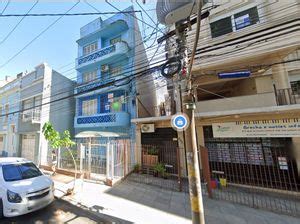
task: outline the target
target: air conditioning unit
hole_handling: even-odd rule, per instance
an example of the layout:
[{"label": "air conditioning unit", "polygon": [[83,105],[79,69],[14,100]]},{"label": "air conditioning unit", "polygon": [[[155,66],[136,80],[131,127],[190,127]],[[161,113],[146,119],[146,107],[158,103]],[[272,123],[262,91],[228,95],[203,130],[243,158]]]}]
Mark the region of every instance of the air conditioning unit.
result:
[{"label": "air conditioning unit", "polygon": [[155,132],[155,129],[154,124],[142,124],[141,127],[141,132],[144,133],[151,133]]},{"label": "air conditioning unit", "polygon": [[109,66],[107,65],[102,65],[101,68],[101,72],[108,72],[109,70]]}]

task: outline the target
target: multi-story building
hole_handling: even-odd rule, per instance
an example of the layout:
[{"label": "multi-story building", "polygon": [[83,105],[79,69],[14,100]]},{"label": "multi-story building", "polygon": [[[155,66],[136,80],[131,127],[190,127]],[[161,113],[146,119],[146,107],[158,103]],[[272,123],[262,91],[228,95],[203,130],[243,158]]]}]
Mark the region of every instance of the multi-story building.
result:
[{"label": "multi-story building", "polygon": [[[227,181],[237,184],[256,185],[261,187],[291,190],[299,189],[300,163],[300,139],[299,118],[300,114],[299,87],[300,79],[299,34],[299,3],[295,0],[288,1],[212,1],[219,6],[211,8],[209,17],[202,21],[199,42],[193,69],[194,84],[193,88],[196,93],[196,126],[198,146],[204,146],[208,148],[211,173],[215,176],[227,177]],[[133,120],[141,127],[145,124],[154,124],[157,132],[152,134],[142,133],[142,139],[148,141],[150,134],[152,143],[155,137],[162,139],[157,133],[168,132],[171,140],[174,136],[178,140],[177,147],[184,148],[184,135],[171,129],[171,116],[161,116],[157,117],[142,117]],[[177,111],[181,111],[180,91],[174,82],[174,99],[177,99]],[[195,27],[188,33],[187,41],[191,50],[195,39]],[[186,175],[185,155],[183,149],[180,155],[182,175]],[[168,56],[172,56],[174,52],[170,47]],[[209,9],[211,3],[207,3],[204,8]],[[137,137],[141,135],[137,130]]]},{"label": "multi-story building", "polygon": [[6,79],[6,84],[0,88],[0,116],[1,114],[0,121],[0,150],[1,156],[16,156],[18,151],[18,145],[19,139],[17,133],[18,129],[19,113],[11,113],[20,109],[19,105],[20,93],[20,78],[22,74],[18,74],[16,79],[12,80]]},{"label": "multi-story building", "polygon": [[[121,156],[117,153],[126,151],[125,148],[130,148],[126,156],[126,162],[131,164],[135,162],[134,146],[130,143],[130,136],[134,136],[136,126],[129,121],[136,117],[138,113],[145,113],[145,110],[151,111],[153,104],[154,97],[148,96],[148,101],[143,93],[150,93],[149,89],[153,87],[153,82],[152,78],[145,78],[135,79],[135,73],[147,69],[148,63],[143,43],[137,22],[133,13],[119,13],[105,20],[99,18],[82,27],[80,31],[80,39],[77,40],[78,46],[78,58],[76,59],[77,81],[77,85],[75,91],[76,95],[76,114],[74,118],[74,126],[77,137],[85,137],[80,139],[81,142],[88,142],[92,143],[92,151],[86,151],[86,158],[89,158],[89,173],[101,174],[107,176],[113,169],[109,163],[112,155],[108,153],[114,152],[114,158],[119,161],[115,156]],[[137,105],[143,104],[143,109],[137,112]],[[124,11],[133,11],[133,7],[129,7]],[[128,168],[122,167],[123,170],[132,168]],[[131,139],[134,143],[135,138]]]},{"label": "multi-story building", "polygon": [[[74,99],[73,96],[72,97],[75,83],[69,79],[54,70],[48,64],[44,63],[35,67],[35,70],[23,75],[20,79],[20,90],[19,101],[21,113],[20,112],[17,133],[19,136],[19,148],[18,155],[36,162],[41,165],[48,165],[49,159],[52,155],[47,142],[44,138],[42,131],[42,127],[44,123],[50,121],[58,132],[62,132],[67,129],[73,134]],[[58,100],[63,98],[63,100]]]}]

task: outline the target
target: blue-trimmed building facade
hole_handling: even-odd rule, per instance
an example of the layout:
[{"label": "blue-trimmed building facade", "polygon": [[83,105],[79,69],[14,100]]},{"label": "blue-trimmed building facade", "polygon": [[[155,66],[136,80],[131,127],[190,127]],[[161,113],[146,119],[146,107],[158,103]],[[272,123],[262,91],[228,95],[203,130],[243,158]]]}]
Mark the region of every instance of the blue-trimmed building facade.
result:
[{"label": "blue-trimmed building facade", "polygon": [[[135,125],[131,123],[131,119],[137,117],[137,97],[139,89],[137,81],[134,77],[138,64],[146,68],[148,65],[145,51],[137,22],[133,14],[125,13],[119,13],[105,20],[99,18],[82,27],[80,31],[80,39],[77,40],[78,46],[78,58],[76,59],[77,81],[77,87],[75,88],[76,100],[76,114],[74,118],[74,122],[75,134],[78,136],[89,131],[97,132],[98,137],[92,137],[92,149],[91,156],[96,158],[101,158],[103,164],[107,164],[109,147],[116,147],[121,152],[125,146],[130,148],[127,154],[127,163],[131,164],[125,169],[130,169],[136,160],[134,151],[135,133]],[[99,173],[108,176],[108,171],[105,166]],[[78,142],[88,142],[88,138],[80,138]],[[128,7],[125,11],[133,11],[133,7]],[[149,102],[152,102],[151,96]]]}]

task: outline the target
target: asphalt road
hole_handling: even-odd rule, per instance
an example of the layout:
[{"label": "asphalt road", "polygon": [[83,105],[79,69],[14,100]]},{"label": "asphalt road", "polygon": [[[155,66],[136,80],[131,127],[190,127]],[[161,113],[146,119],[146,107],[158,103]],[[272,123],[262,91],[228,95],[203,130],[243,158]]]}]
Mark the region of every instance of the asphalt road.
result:
[{"label": "asphalt road", "polygon": [[55,200],[52,204],[45,208],[38,211],[21,216],[12,218],[5,218],[0,221],[1,224],[20,224],[18,223],[25,224],[57,224],[61,223],[76,224],[84,224],[107,223],[111,223],[102,219],[97,215],[85,209],[76,206],[62,200]]}]

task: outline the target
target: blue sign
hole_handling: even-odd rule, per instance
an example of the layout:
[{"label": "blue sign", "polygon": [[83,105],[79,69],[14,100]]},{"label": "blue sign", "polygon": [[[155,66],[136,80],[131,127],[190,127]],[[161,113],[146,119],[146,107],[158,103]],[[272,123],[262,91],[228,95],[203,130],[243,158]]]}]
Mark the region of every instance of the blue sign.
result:
[{"label": "blue sign", "polygon": [[239,72],[234,72],[224,73],[220,73],[218,74],[219,78],[237,78],[248,77],[252,74],[251,73],[250,71],[241,71]]},{"label": "blue sign", "polygon": [[189,123],[187,116],[184,114],[176,114],[178,115],[174,115],[171,121],[172,126],[176,129],[179,130],[183,130],[188,127]]}]

